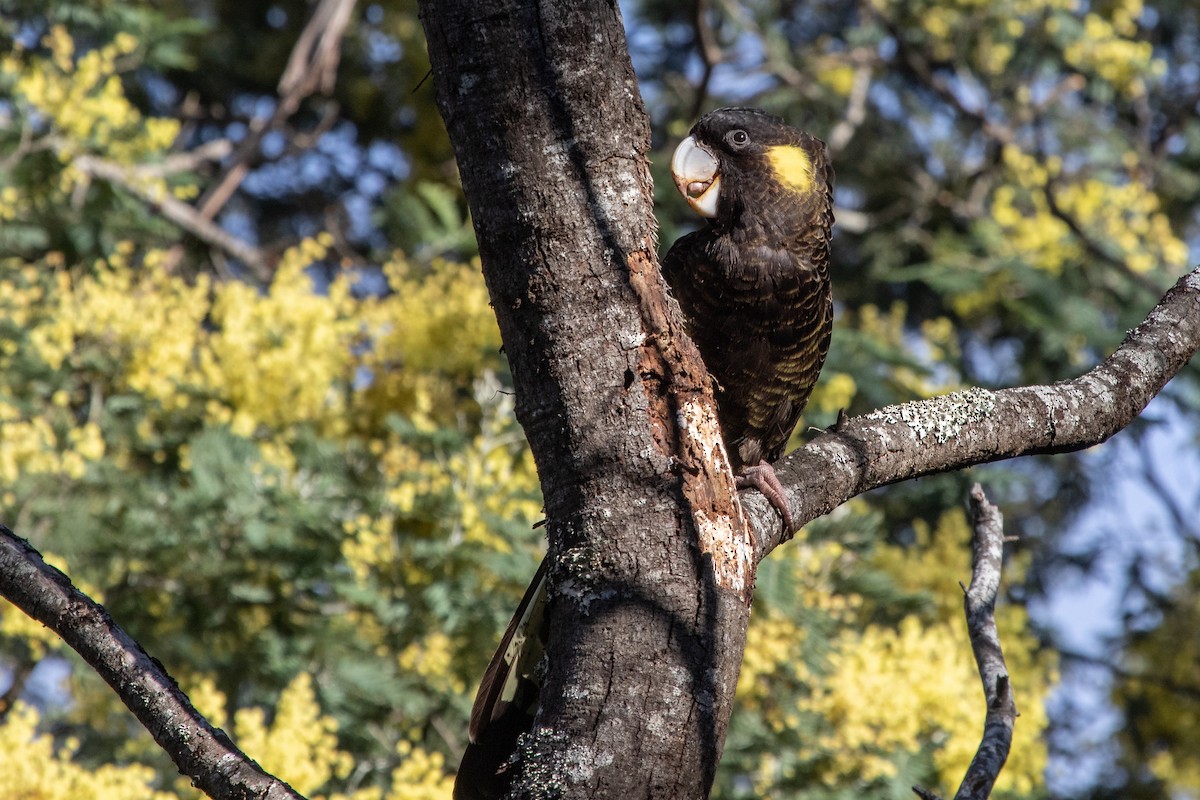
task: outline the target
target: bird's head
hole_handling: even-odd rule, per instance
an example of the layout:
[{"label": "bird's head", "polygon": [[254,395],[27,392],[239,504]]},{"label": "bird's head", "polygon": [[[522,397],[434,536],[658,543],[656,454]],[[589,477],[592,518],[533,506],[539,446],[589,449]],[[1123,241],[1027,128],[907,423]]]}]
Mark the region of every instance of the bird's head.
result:
[{"label": "bird's head", "polygon": [[771,195],[783,190],[793,199],[812,199],[823,203],[830,193],[830,177],[823,142],[788,125],[780,118],[757,109],[745,108],[724,108],[710,112],[700,119],[673,153],[671,168],[675,184],[693,210],[709,219],[729,218],[745,207],[771,208]]}]

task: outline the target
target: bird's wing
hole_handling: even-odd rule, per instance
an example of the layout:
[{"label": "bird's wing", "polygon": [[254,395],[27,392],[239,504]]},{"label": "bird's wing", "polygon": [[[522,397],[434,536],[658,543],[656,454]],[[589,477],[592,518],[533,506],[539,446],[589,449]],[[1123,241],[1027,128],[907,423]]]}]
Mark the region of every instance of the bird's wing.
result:
[{"label": "bird's wing", "polygon": [[[477,742],[491,724],[508,712],[522,692],[518,692],[522,679],[530,680],[544,645],[543,621],[546,598],[546,561],[543,560],[518,606],[482,678],[471,713],[468,736],[472,742]],[[528,709],[515,709],[522,712]]]}]

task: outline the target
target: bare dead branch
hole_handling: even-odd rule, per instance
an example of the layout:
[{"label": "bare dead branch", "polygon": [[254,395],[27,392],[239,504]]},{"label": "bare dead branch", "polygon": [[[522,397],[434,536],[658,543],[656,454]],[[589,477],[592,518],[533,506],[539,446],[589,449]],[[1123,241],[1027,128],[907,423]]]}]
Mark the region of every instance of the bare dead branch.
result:
[{"label": "bare dead branch", "polygon": [[712,76],[716,66],[724,60],[724,54],[717,40],[715,28],[711,15],[712,11],[708,0],[694,0],[693,9],[693,26],[696,43],[703,65],[703,73],[696,87],[690,118],[694,119],[700,116],[707,98]]},{"label": "bare dead branch", "polygon": [[9,675],[10,684],[7,690],[0,697],[0,725],[6,721],[17,700],[22,696],[35,667],[35,663],[28,661],[22,661],[14,668],[10,668]]},{"label": "bare dead branch", "polygon": [[83,173],[118,185],[133,194],[158,211],[167,219],[211,246],[218,248],[244,263],[261,277],[266,275],[267,260],[259,249],[226,231],[187,203],[183,202],[164,192],[151,191],[144,178],[135,171],[109,161],[91,156],[82,156],[74,160],[73,165]]},{"label": "bare dead branch", "polygon": [[231,140],[222,138],[204,143],[188,151],[169,154],[161,162],[141,164],[135,167],[136,174],[150,176],[165,176],[194,170],[206,162],[220,161],[232,152],[233,146]]},{"label": "bare dead branch", "polygon": [[850,141],[866,117],[866,107],[873,69],[873,64],[864,59],[856,66],[852,85],[843,117],[831,130],[828,136],[827,147],[831,159],[835,159]]},{"label": "bare dead branch", "polygon": [[1001,577],[1004,537],[1002,516],[998,508],[988,501],[980,484],[975,484],[970,492],[969,515],[973,530],[973,573],[971,583],[963,598],[970,640],[983,686],[987,709],[983,738],[956,795],[956,800],[983,800],[988,797],[1009,753],[1015,720],[1018,715],[994,617],[994,610]]},{"label": "bare dead branch", "polygon": [[0,525],[0,593],[13,604],[54,631],[106,681],[194,785],[216,800],[304,800],[289,785],[264,772],[258,764],[239,750],[222,730],[213,727],[193,706],[176,683],[153,658],[115,622],[103,608],[73,586],[67,575],[45,563],[38,551],[7,528]]},{"label": "bare dead branch", "polygon": [[337,69],[340,62],[342,36],[355,4],[355,0],[321,0],[296,42],[279,83],[279,92],[282,96],[305,95],[318,91],[328,95],[335,87]]},{"label": "bare dead branch", "polygon": [[[1071,452],[1101,443],[1128,425],[1200,348],[1200,267],[1182,277],[1145,319],[1106,360],[1080,377],[1059,383],[991,391],[975,389],[884,408],[849,420],[835,430],[824,433],[780,462],[776,470],[787,491],[793,518],[799,526],[834,509],[851,497],[886,484],[1025,455]],[[755,529],[759,560],[792,535],[781,530],[778,513],[756,492],[746,492],[741,499]]]},{"label": "bare dead branch", "polygon": [[271,116],[265,120],[254,120],[221,177],[204,193],[197,205],[200,215],[212,220],[229,200],[248,174],[265,135],[294,114],[304,100],[318,90],[326,94],[332,92],[340,59],[342,37],[356,0],[321,0],[297,40],[278,86],[279,100]]},{"label": "bare dead branch", "polygon": [[[982,740],[955,796],[955,800],[986,800],[1008,756],[1017,712],[994,618],[994,610],[1001,578],[1004,537],[1002,516],[998,508],[988,501],[980,484],[974,484],[969,496],[969,516],[972,526],[973,571],[970,586],[964,590],[964,606],[971,645],[983,686],[987,709]],[[923,800],[939,800],[938,795],[915,785],[912,790]]]}]

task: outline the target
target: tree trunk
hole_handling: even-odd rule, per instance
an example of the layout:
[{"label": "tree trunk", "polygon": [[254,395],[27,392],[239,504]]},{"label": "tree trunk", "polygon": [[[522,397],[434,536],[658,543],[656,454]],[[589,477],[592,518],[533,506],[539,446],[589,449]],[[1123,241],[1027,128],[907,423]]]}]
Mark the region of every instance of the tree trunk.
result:
[{"label": "tree trunk", "polygon": [[551,563],[547,670],[535,725],[522,746],[514,796],[703,798],[708,795],[721,751],[744,644],[753,582],[751,541],[719,439],[708,377],[690,340],[680,334],[679,318],[656,267],[656,235],[648,161],[649,131],[616,2],[422,1],[422,11],[440,110],[449,130],[477,233],[484,273],[515,379],[518,417],[531,443],[545,495]]}]

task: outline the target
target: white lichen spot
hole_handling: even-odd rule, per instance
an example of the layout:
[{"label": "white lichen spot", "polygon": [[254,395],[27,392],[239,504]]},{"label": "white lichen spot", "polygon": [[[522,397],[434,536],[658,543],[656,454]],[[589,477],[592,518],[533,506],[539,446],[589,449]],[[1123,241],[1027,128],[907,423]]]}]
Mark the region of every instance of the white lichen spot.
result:
[{"label": "white lichen spot", "polygon": [[855,460],[852,451],[843,444],[839,443],[831,442],[816,445],[816,448],[826,455],[834,467],[840,470],[844,470],[855,466]]},{"label": "white lichen spot", "polygon": [[618,593],[613,589],[608,589],[598,592],[592,588],[593,584],[588,581],[586,575],[582,581],[571,576],[557,584],[557,596],[572,600],[584,615],[589,615],[591,603],[610,599]]},{"label": "white lichen spot", "polygon": [[[564,758],[567,773],[572,783],[576,785],[587,783],[593,776],[596,768],[600,766],[599,759],[600,754],[596,752],[591,748],[580,744],[573,744],[567,750]],[[611,763],[611,755],[607,763]]]},{"label": "white lichen spot", "polygon": [[1067,411],[1067,407],[1064,401],[1062,393],[1059,389],[1051,386],[1038,385],[1031,388],[1033,392],[1045,406],[1052,416],[1057,416],[1059,412],[1063,412]]},{"label": "white lichen spot", "polygon": [[564,689],[563,696],[571,700],[585,700],[590,696],[590,692],[584,687],[580,685],[570,684]]},{"label": "white lichen spot", "polygon": [[619,336],[620,346],[626,350],[634,350],[643,346],[646,342],[647,338],[645,332],[638,328],[624,329]]},{"label": "white lichen spot", "polygon": [[944,443],[957,436],[964,426],[985,418],[995,409],[994,394],[978,387],[967,390],[900,405],[886,406],[867,415],[867,419],[885,422],[890,425],[904,424],[921,440],[931,437],[939,444]]},{"label": "white lichen spot", "polygon": [[673,731],[664,718],[663,714],[657,712],[652,714],[647,718],[646,725],[646,730],[655,737],[664,738]]},{"label": "white lichen spot", "polygon": [[1155,349],[1139,349],[1131,348],[1125,355],[1133,364],[1135,369],[1142,375],[1157,375],[1162,371],[1164,358],[1162,351]]},{"label": "white lichen spot", "polygon": [[681,666],[674,665],[664,668],[666,677],[674,686],[690,686],[692,679],[692,672],[688,669]]}]

